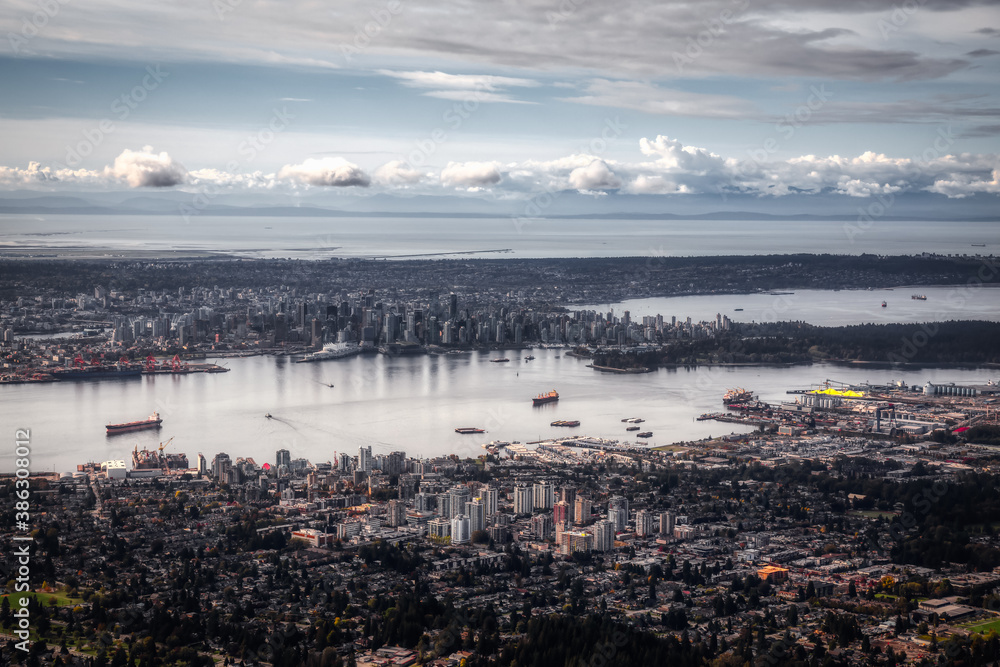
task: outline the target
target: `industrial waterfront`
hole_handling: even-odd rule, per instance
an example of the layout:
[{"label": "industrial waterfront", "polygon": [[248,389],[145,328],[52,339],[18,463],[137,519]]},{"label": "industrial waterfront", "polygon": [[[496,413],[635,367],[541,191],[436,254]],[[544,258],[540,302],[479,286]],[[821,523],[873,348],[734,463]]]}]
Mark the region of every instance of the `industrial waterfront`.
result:
[{"label": "industrial waterfront", "polygon": [[[754,427],[697,420],[701,414],[719,411],[726,388],[747,387],[769,404],[788,400],[787,390],[808,389],[829,379],[847,383],[937,383],[984,384],[999,373],[994,369],[929,368],[905,371],[840,365],[699,367],[691,369],[664,369],[637,375],[600,373],[588,367],[588,360],[568,356],[565,348],[536,348],[529,362],[511,352],[512,363],[489,363],[496,353],[480,352],[404,357],[372,355],[300,365],[290,358],[262,356],[213,360],[230,369],[228,373],[154,376],[110,381],[13,385],[0,387],[0,420],[33,429],[37,470],[72,471],[81,462],[129,458],[133,446],[152,447],[172,436],[171,449],[194,459],[200,451],[210,458],[218,450],[232,449],[266,461],[275,449],[288,448],[313,461],[332,461],[336,452],[355,451],[360,443],[386,452],[402,448],[416,456],[456,455],[474,458],[483,452],[480,445],[492,440],[524,442],[566,435],[563,429],[550,426],[554,420],[580,420],[574,435],[637,441],[620,420],[637,416],[646,420],[642,430],[653,432],[648,447],[750,430]],[[155,409],[163,418],[162,429],[106,438],[104,424],[142,418]],[[558,403],[533,408],[531,397],[554,388],[561,394]],[[477,436],[454,433],[455,427],[482,427],[486,432]],[[3,454],[0,468],[11,469],[10,454]]]}]

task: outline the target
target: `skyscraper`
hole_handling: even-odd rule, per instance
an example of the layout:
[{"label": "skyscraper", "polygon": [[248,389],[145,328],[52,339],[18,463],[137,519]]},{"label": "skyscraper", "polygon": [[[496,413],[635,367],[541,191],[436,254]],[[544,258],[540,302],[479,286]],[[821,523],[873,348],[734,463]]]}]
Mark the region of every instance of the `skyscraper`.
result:
[{"label": "skyscraper", "polygon": [[562,500],[554,504],[553,513],[553,519],[555,525],[563,529],[567,527],[571,522],[571,505]]},{"label": "skyscraper", "polygon": [[459,514],[451,519],[451,542],[454,544],[464,544],[469,542],[471,537],[471,526],[469,517],[463,514]]},{"label": "skyscraper", "polygon": [[533,507],[537,510],[545,510],[552,509],[554,505],[554,490],[552,485],[546,481],[533,485]]},{"label": "skyscraper", "polygon": [[392,527],[398,527],[403,525],[406,523],[405,512],[405,502],[398,500],[391,500],[388,505],[388,525]]},{"label": "skyscraper", "polygon": [[372,472],[373,467],[372,462],[373,464],[372,450],[371,446],[366,447],[363,446],[359,447],[358,469],[366,473]]},{"label": "skyscraper", "polygon": [[608,521],[613,527],[615,533],[624,531],[627,525],[628,516],[626,510],[619,508],[609,508],[608,513]]},{"label": "skyscraper", "polygon": [[485,530],[486,526],[486,521],[485,504],[478,498],[470,502],[465,503],[465,514],[468,515],[470,523],[470,531],[473,533],[480,531]]},{"label": "skyscraper", "polygon": [[593,549],[596,551],[605,552],[613,550],[614,532],[614,528],[608,520],[599,520],[594,525],[594,538]]},{"label": "skyscraper", "polygon": [[659,521],[659,533],[669,536],[672,536],[674,531],[674,515],[670,512],[664,512],[660,514]]},{"label": "skyscraper", "polygon": [[465,506],[470,500],[470,493],[468,488],[459,486],[452,489],[448,492],[450,499],[450,516],[454,517],[465,513]]},{"label": "skyscraper", "polygon": [[654,517],[652,513],[646,510],[640,510],[636,512],[635,531],[638,536],[648,536],[654,533]]},{"label": "skyscraper", "polygon": [[487,517],[495,515],[498,511],[499,490],[494,487],[487,487],[483,492],[481,497],[485,506],[485,513]]},{"label": "skyscraper", "polygon": [[519,486],[514,488],[514,510],[516,514],[532,514],[533,504],[532,488],[524,486]]},{"label": "skyscraper", "polygon": [[290,468],[290,464],[291,460],[289,450],[285,449],[279,449],[276,453],[276,461],[275,463],[276,469],[280,469],[281,466],[284,465]]}]

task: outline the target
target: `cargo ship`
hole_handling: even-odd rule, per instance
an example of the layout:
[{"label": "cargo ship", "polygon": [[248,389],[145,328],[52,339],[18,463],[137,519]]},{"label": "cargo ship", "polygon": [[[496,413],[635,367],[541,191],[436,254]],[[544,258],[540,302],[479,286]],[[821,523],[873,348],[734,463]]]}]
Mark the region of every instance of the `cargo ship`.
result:
[{"label": "cargo ship", "polygon": [[156,428],[160,428],[162,421],[157,412],[154,411],[146,420],[135,421],[126,423],[106,425],[107,435],[116,435],[141,430]]},{"label": "cargo ship", "polygon": [[56,379],[61,381],[68,380],[85,380],[135,378],[142,377],[142,366],[128,366],[102,365],[98,366],[53,369],[50,373]]},{"label": "cargo ship", "polygon": [[463,427],[461,428],[456,428],[454,432],[462,434],[466,434],[485,433],[484,429],[472,427]]},{"label": "cargo ship", "polygon": [[639,431],[641,427],[637,426],[630,426],[626,428],[626,432]]},{"label": "cargo ship", "polygon": [[580,422],[576,420],[559,420],[551,422],[550,426],[567,427],[576,427],[580,425]]},{"label": "cargo ship", "polygon": [[556,390],[552,390],[552,391],[546,394],[541,394],[537,396],[533,399],[533,405],[537,406],[552,402],[555,402],[559,400],[559,395]]},{"label": "cargo ship", "polygon": [[641,432],[636,434],[637,437],[643,438],[647,438],[652,437],[653,433],[651,431],[647,431],[645,432]]},{"label": "cargo ship", "polygon": [[497,358],[489,360],[492,363],[501,363],[508,362],[511,360],[508,358]]},{"label": "cargo ship", "polygon": [[912,300],[919,300],[923,301],[927,300],[927,296],[925,295],[914,294],[911,297]]},{"label": "cargo ship", "polygon": [[723,404],[727,405],[735,403],[745,403],[753,400],[753,392],[742,388],[728,389],[723,398]]}]

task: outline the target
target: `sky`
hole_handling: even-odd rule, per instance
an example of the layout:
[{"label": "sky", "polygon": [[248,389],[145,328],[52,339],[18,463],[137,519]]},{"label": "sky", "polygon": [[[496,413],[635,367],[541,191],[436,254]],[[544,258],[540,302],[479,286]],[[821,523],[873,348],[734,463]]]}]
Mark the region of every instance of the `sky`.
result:
[{"label": "sky", "polygon": [[110,0],[6,0],[0,7],[0,190],[57,193],[174,191],[257,195],[450,196],[497,201],[568,191],[604,198],[650,196],[651,206],[687,195],[726,194],[802,201],[821,193],[865,200],[932,193],[962,209],[963,201],[997,197],[1000,184],[1000,0],[704,0],[693,2],[566,0],[370,0],[349,3],[296,0],[185,0],[171,3]]}]

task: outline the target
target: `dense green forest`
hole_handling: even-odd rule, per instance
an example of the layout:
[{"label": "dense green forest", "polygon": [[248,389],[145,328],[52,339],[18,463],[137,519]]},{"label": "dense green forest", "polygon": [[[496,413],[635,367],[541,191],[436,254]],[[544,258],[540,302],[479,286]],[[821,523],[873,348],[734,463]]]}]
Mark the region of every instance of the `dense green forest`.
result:
[{"label": "dense green forest", "polygon": [[762,325],[737,324],[729,333],[712,338],[670,341],[660,349],[638,352],[600,351],[593,356],[596,365],[620,368],[653,367],[660,365],[684,365],[758,363],[769,364],[829,361],[858,361],[892,364],[916,363],[973,364],[1000,363],[1000,323],[983,321],[949,321],[936,323],[902,324],[869,324],[835,327],[819,327],[799,322],[786,322]]}]

